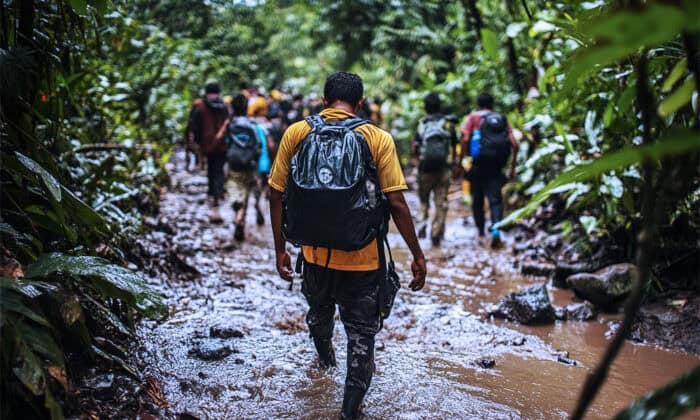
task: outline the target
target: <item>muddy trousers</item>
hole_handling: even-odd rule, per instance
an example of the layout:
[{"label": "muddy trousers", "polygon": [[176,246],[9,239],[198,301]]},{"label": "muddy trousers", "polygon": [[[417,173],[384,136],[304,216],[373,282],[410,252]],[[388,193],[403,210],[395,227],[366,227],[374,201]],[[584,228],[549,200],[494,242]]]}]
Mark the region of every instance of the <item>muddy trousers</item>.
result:
[{"label": "muddy trousers", "polygon": [[485,222],[485,214],[484,204],[485,197],[488,201],[492,225],[502,220],[503,214],[503,204],[502,189],[506,180],[504,174],[498,173],[491,176],[476,176],[471,178],[470,190],[473,200],[472,207],[475,223],[480,234],[484,234]]},{"label": "muddy trousers", "polygon": [[224,166],[226,162],[226,157],[224,153],[211,153],[207,155],[207,166],[208,188],[208,194],[216,198],[222,198],[224,194],[224,185],[225,181],[224,172]]},{"label": "muddy trousers", "polygon": [[369,387],[374,371],[374,356],[375,336],[380,327],[377,300],[379,271],[343,271],[328,269],[314,264],[304,263],[302,291],[309,305],[306,321],[313,341],[330,340],[333,334],[335,309],[336,303],[339,308],[340,318],[347,334],[347,372],[345,384],[346,393],[354,388],[364,394]]},{"label": "muddy trousers", "polygon": [[418,228],[419,232],[425,232],[428,223],[430,204],[430,193],[433,192],[433,199],[435,203],[435,211],[434,218],[431,225],[431,238],[439,240],[444,237],[445,222],[448,209],[448,202],[447,197],[450,184],[450,172],[447,168],[443,170],[435,172],[420,172],[418,176],[418,192],[420,203],[420,209],[418,217]]}]

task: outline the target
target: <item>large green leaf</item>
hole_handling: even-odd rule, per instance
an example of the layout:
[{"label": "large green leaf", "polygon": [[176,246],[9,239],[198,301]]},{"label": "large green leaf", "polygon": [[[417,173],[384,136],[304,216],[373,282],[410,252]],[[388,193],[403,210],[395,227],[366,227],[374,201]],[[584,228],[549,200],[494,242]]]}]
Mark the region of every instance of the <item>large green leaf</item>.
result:
[{"label": "large green leaf", "polygon": [[700,149],[700,137],[697,132],[689,130],[680,130],[654,143],[640,146],[629,145],[615,152],[609,153],[600,158],[574,167],[563,172],[532,197],[528,204],[524,207],[515,211],[498,224],[502,226],[512,223],[531,213],[558,187],[570,183],[587,181],[596,178],[602,174],[614,170],[622,169],[645,160],[658,160]]},{"label": "large green leaf", "polygon": [[75,12],[76,13],[80,15],[85,15],[87,12],[87,0],[67,0],[67,1],[70,6]]},{"label": "large green leaf", "polygon": [[497,35],[492,31],[486,28],[481,28],[481,38],[482,46],[485,52],[491,59],[495,61],[499,59],[499,44]]},{"label": "large green leaf", "polygon": [[575,86],[579,79],[599,66],[609,65],[636,52],[642,48],[656,46],[673,39],[685,29],[695,27],[694,18],[681,8],[671,5],[654,2],[648,2],[642,6],[631,9],[615,9],[597,20],[590,22],[586,22],[587,27],[583,32],[593,40],[591,45],[577,53],[569,65],[562,92],[565,96]]},{"label": "large green leaf", "polygon": [[31,320],[42,326],[50,327],[49,322],[41,315],[25,304],[23,301],[24,294],[19,289],[14,280],[0,276],[0,313],[4,316],[11,312]]},{"label": "large green leaf", "polygon": [[83,278],[90,280],[93,288],[107,296],[121,299],[140,310],[149,314],[165,313],[165,308],[159,296],[150,290],[141,276],[123,267],[117,266],[102,258],[89,256],[71,256],[60,253],[52,253],[40,256],[38,260],[26,268],[25,273],[26,278],[45,278],[55,274],[60,274]]},{"label": "large green leaf", "polygon": [[52,175],[36,162],[30,158],[18,152],[15,152],[17,160],[26,168],[41,178],[47,190],[57,202],[61,202],[61,185],[53,175]]},{"label": "large green leaf", "polygon": [[696,87],[696,83],[693,78],[689,78],[679,87],[659,104],[658,111],[661,116],[665,117],[679,109],[690,102],[691,99]]},{"label": "large green leaf", "polygon": [[662,92],[669,92],[673,86],[683,75],[687,69],[687,58],[683,57],[674,67],[664,82],[662,88]]},{"label": "large green leaf", "polygon": [[700,365],[641,399],[635,402],[616,416],[615,420],[631,420],[670,419],[678,417],[696,408],[700,408]]}]

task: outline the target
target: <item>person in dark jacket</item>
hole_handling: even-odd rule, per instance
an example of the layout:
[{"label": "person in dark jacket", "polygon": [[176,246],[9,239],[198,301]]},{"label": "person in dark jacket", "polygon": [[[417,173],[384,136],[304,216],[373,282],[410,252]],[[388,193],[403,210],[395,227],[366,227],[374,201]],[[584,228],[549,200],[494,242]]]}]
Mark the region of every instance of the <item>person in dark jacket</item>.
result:
[{"label": "person in dark jacket", "polygon": [[219,84],[215,82],[210,82],[206,84],[204,97],[194,101],[189,118],[189,128],[196,144],[198,144],[202,154],[207,157],[208,194],[212,199],[214,207],[218,206],[224,194],[224,166],[226,162],[226,144],[222,141],[216,139],[216,134],[228,117],[228,110],[220,94],[221,90]]}]

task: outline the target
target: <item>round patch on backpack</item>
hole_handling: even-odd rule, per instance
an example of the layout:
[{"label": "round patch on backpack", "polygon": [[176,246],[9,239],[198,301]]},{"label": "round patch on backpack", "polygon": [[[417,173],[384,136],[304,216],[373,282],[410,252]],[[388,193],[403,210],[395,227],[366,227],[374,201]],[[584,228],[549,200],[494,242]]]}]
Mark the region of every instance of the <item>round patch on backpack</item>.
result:
[{"label": "round patch on backpack", "polygon": [[330,167],[326,166],[323,166],[318,169],[317,175],[320,182],[326,185],[330,184],[333,180],[334,178],[333,173]]}]

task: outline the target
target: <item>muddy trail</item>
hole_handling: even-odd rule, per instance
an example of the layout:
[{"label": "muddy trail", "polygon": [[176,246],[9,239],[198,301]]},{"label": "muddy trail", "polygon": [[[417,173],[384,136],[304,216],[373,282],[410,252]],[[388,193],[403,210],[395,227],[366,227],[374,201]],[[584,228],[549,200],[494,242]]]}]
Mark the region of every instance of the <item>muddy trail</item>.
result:
[{"label": "muddy trail", "polygon": [[[145,373],[158,379],[169,407],[164,414],[173,417],[228,418],[338,418],[345,373],[344,362],[332,371],[319,370],[304,318],[306,305],[297,279],[292,290],[276,275],[270,225],[257,227],[251,202],[246,242],[238,244],[233,239],[232,210],[222,205],[223,224],[211,225],[206,200],[206,179],[203,174],[184,171],[184,153],[178,153],[169,165],[173,186],[163,194],[160,218],[142,242],[143,247],[168,247],[181,275],[159,275],[150,281],[167,299],[171,314],[164,322],[144,321],[138,327],[140,357],[149,365]],[[377,337],[376,373],[365,402],[365,418],[524,418],[541,419],[566,418],[574,404],[586,373],[594,366],[607,343],[606,336],[620,318],[605,314],[590,322],[558,322],[551,326],[529,327],[489,318],[483,309],[507,293],[545,280],[521,275],[517,259],[510,251],[512,244],[506,234],[506,248],[494,252],[477,240],[475,227],[462,225],[463,207],[453,201],[446,237],[440,248],[430,248],[430,240],[424,240],[429,273],[426,289],[415,294],[402,287],[393,313]],[[700,363],[700,357],[627,342],[623,348],[602,391],[589,412],[589,418],[609,418],[633,400]],[[404,287],[410,279],[410,260],[400,236],[394,231],[389,235]],[[345,334],[338,319],[334,336],[338,360],[345,360]],[[573,301],[572,292],[549,288],[551,301],[561,306]],[[413,210],[418,206],[414,193],[406,195]]]}]

